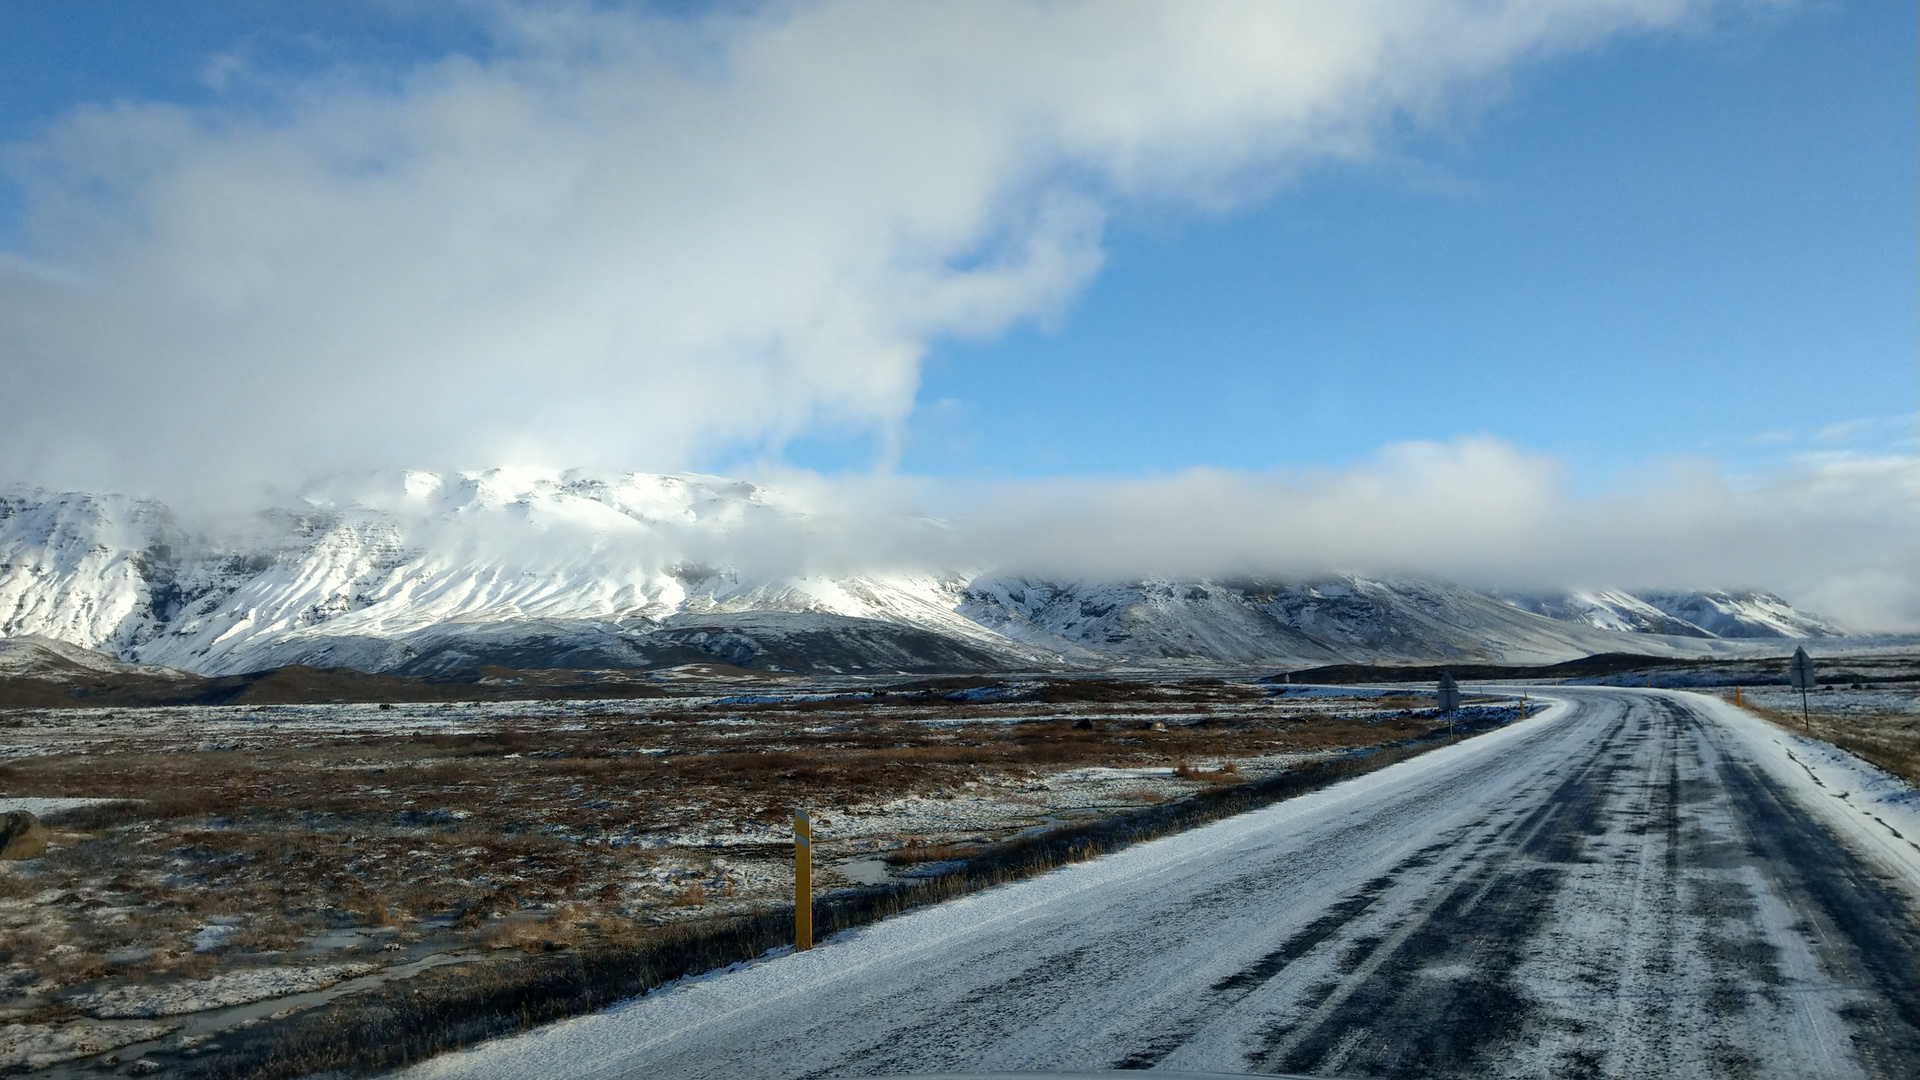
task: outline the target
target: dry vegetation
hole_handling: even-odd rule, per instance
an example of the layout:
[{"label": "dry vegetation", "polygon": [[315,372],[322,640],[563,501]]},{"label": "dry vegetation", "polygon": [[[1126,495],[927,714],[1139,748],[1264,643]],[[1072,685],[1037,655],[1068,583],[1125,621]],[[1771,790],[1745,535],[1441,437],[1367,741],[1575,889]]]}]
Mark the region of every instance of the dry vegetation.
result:
[{"label": "dry vegetation", "polygon": [[1845,687],[1807,694],[1804,713],[1799,694],[1778,690],[1744,693],[1743,707],[1791,731],[1804,733],[1828,742],[1916,786],[1920,786],[1920,712],[1913,711],[1914,695],[1891,695],[1884,693],[1851,693]]},{"label": "dry vegetation", "polygon": [[[47,856],[0,867],[0,1024],[56,1026],[85,1018],[87,996],[118,987],[193,984],[223,973],[341,963],[399,964],[451,952],[469,961],[408,982],[443,987],[450,1000],[533,977],[500,975],[503,957],[567,953],[577,967],[639,956],[595,993],[629,993],[707,962],[727,962],[729,946],[689,947],[686,926],[705,923],[744,949],[777,941],[790,882],[787,814],[798,805],[813,811],[822,894],[846,893],[856,871],[887,876],[885,900],[848,900],[822,927],[855,921],[999,875],[1015,874],[1285,794],[1290,775],[1317,783],[1360,767],[1353,752],[1411,743],[1443,730],[1419,698],[1283,697],[1248,682],[1055,680],[1002,684],[971,680],[830,693],[695,694],[663,700],[470,706],[203,708],[7,714],[0,795],[126,800],[64,813]],[[230,1060],[176,1036],[168,1062]],[[1170,810],[1211,800],[1207,812]]]}]

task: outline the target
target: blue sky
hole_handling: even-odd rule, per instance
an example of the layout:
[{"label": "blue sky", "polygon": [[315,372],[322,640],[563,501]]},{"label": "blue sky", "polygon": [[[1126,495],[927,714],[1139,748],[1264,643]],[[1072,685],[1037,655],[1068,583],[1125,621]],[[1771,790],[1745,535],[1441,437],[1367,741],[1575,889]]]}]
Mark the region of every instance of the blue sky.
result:
[{"label": "blue sky", "polygon": [[1353,462],[1387,442],[1486,432],[1562,458],[1587,485],[1671,456],[1704,456],[1738,472],[1772,467],[1789,455],[1842,450],[1912,454],[1920,378],[1916,267],[1915,6],[1857,2],[1719,22],[1704,33],[1635,36],[1587,54],[1520,69],[1504,99],[1447,135],[1403,139],[1401,165],[1322,168],[1250,211],[1215,220],[1156,220],[1114,230],[1106,269],[1050,330],[1027,325],[992,341],[942,341],[928,365],[904,469],[926,471],[1141,473],[1199,464],[1238,469]]}]

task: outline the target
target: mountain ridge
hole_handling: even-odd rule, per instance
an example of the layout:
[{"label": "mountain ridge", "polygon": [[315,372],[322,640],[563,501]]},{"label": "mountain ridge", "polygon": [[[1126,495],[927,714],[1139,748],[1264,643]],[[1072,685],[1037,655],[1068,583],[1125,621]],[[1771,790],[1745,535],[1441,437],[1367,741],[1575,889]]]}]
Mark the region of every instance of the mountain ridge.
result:
[{"label": "mountain ridge", "polygon": [[1606,651],[1702,656],[1761,639],[1832,637],[1839,628],[1768,593],[1596,590],[1500,596],[1442,582],[1341,574],[1289,580],[1251,576],[1076,581],[947,567],[826,572],[799,565],[757,572],[739,569],[767,551],[782,552],[826,525],[789,493],[715,476],[525,470],[446,474],[399,472],[356,486],[339,482],[260,515],[243,538],[196,535],[155,499],[19,488],[0,496],[0,637],[40,635],[134,662],[217,676],[297,664],[428,675],[473,666],[646,668],[710,660],[763,670],[906,671],[1357,663],[1384,661],[1554,662]]}]

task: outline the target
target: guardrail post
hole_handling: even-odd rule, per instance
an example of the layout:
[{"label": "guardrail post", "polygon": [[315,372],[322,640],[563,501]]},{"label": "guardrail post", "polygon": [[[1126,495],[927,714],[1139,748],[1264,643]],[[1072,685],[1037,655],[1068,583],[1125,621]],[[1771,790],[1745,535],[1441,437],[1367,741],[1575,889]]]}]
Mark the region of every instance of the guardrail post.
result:
[{"label": "guardrail post", "polygon": [[811,822],[805,811],[796,809],[793,813],[793,827],[795,851],[795,947],[798,952],[810,949],[813,940],[811,898]]}]

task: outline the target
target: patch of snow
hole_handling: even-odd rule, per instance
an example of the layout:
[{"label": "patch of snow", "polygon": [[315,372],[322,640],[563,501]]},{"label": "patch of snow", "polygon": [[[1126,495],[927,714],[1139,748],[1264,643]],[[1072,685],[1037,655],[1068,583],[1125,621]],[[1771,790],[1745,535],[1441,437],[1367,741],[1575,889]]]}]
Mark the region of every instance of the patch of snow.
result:
[{"label": "patch of snow", "polygon": [[1283,684],[1269,688],[1268,693],[1277,697],[1300,698],[1376,697],[1387,695],[1398,696],[1431,696],[1437,691],[1417,686],[1412,687],[1398,686],[1387,688],[1377,687],[1298,684]]},{"label": "patch of snow", "polygon": [[156,986],[127,985],[76,997],[72,1004],[93,1016],[108,1019],[166,1017],[232,1006],[322,989],[349,978],[369,974],[378,969],[374,965],[357,963],[294,968],[266,968],[233,972],[200,981]]},{"label": "patch of snow", "polygon": [[1707,591],[1646,593],[1640,599],[1668,615],[1684,620],[1716,636],[1726,638],[1807,638],[1841,636],[1845,631],[1816,616],[1795,610],[1780,597],[1764,592],[1735,592]]},{"label": "patch of snow", "polygon": [[1017,700],[1030,694],[1040,684],[1032,683],[1013,683],[1009,684],[974,688],[946,693],[942,696],[947,700],[971,703],[985,703]]},{"label": "patch of snow", "polygon": [[62,1062],[104,1053],[119,1047],[159,1038],[176,1029],[178,1025],[87,1020],[78,1020],[60,1024],[0,1024],[0,1072],[11,1072],[18,1069],[37,1070]]},{"label": "patch of snow", "polygon": [[202,927],[189,939],[195,952],[203,954],[217,952],[224,948],[228,940],[240,931],[237,925],[210,924]]},{"label": "patch of snow", "polygon": [[1175,769],[1171,767],[1137,767],[1127,768],[1096,766],[1091,766],[1055,774],[1053,779],[1070,782],[1074,781],[1097,780],[1132,777],[1170,777],[1175,775]]},{"label": "patch of snow", "polygon": [[80,797],[12,797],[0,796],[0,812],[25,811],[43,818],[63,812],[87,807],[129,801],[123,799]]}]

